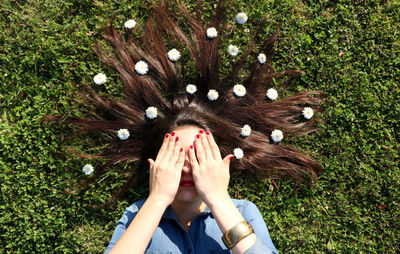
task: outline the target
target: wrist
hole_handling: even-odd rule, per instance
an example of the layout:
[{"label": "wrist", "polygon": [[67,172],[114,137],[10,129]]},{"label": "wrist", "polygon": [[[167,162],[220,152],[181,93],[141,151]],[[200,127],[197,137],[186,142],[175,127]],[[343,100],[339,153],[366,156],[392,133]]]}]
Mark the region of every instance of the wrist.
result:
[{"label": "wrist", "polygon": [[232,202],[231,198],[229,196],[228,192],[225,193],[216,195],[214,195],[208,199],[208,202],[205,202],[210,209],[211,210],[213,210],[215,208],[228,205],[226,204],[231,204]]},{"label": "wrist", "polygon": [[164,209],[164,210],[173,202],[166,198],[159,195],[150,193],[148,197],[146,202],[149,202],[156,206]]},{"label": "wrist", "polygon": [[254,234],[254,230],[250,224],[246,221],[243,221],[237,224],[226,232],[223,235],[222,239],[225,245],[228,249],[231,249],[242,240],[249,236],[249,235]]},{"label": "wrist", "polygon": [[211,212],[216,220],[220,229],[223,234],[239,223],[245,220],[242,215],[232,200],[226,192],[226,196],[220,196],[212,200],[212,202],[207,206],[210,208]]}]

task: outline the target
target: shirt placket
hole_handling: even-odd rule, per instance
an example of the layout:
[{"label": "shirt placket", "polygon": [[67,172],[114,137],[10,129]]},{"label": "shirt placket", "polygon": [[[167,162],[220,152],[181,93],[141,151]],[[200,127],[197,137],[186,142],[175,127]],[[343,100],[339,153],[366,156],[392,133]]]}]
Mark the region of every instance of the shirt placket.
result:
[{"label": "shirt placket", "polygon": [[[184,243],[183,244],[185,253],[192,254],[194,253],[194,249],[193,242],[188,231],[186,231],[186,230],[176,218],[174,219],[176,223],[179,227],[184,239]],[[192,225],[191,226],[192,228]],[[190,229],[189,230],[190,232]]]}]

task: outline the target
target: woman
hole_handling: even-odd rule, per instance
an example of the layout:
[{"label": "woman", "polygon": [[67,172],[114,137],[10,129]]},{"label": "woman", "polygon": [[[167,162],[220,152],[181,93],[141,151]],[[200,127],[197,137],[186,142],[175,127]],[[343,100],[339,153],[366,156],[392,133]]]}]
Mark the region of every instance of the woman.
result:
[{"label": "woman", "polygon": [[[88,113],[96,119],[68,117],[46,116],[51,120],[62,120],[66,122],[83,125],[83,130],[94,132],[98,131],[110,133],[118,138],[102,156],[110,159],[100,168],[96,169],[93,177],[80,184],[84,186],[100,178],[108,167],[117,162],[128,162],[135,167],[128,168],[130,176],[125,185],[113,196],[116,201],[128,190],[140,182],[150,179],[150,193],[147,199],[135,202],[127,209],[118,223],[106,253],[230,253],[260,253],[277,252],[269,236],[268,230],[256,206],[249,201],[230,199],[227,190],[230,174],[247,172],[273,179],[284,178],[304,182],[315,181],[321,167],[317,161],[294,147],[283,143],[283,133],[290,137],[305,135],[316,130],[309,127],[313,113],[319,112],[323,97],[320,91],[302,92],[278,101],[278,92],[272,87],[281,77],[288,77],[282,82],[285,86],[291,78],[303,72],[292,70],[275,73],[271,62],[273,46],[277,39],[278,27],[274,34],[265,39],[260,39],[262,26],[258,27],[248,48],[239,55],[237,46],[231,45],[226,49],[219,51],[221,45],[227,41],[223,32],[230,27],[224,25],[225,11],[230,6],[223,0],[219,0],[214,15],[208,22],[201,17],[201,0],[197,4],[193,18],[184,4],[178,4],[180,14],[171,15],[167,4],[162,1],[153,5],[153,14],[149,18],[141,40],[131,35],[135,22],[130,21],[127,26],[128,41],[110,25],[106,27],[103,36],[114,49],[115,55],[111,56],[105,53],[99,44],[93,49],[104,63],[114,68],[120,74],[122,89],[122,101],[101,97],[91,86],[85,87],[91,95],[82,95],[86,103],[95,107],[96,111]],[[232,71],[222,79],[219,72],[219,60],[228,58],[233,60]],[[238,29],[247,21],[247,16],[240,12],[236,17]],[[96,85],[102,85],[107,80],[104,74],[94,77]],[[163,37],[168,38],[175,48],[168,51]]]},{"label": "woman", "polygon": [[273,245],[262,217],[255,205],[248,201],[238,200],[231,200],[227,191],[229,180],[229,165],[234,156],[230,154],[222,158],[218,147],[211,133],[202,129],[199,124],[195,125],[185,125],[174,127],[174,132],[165,134],[163,142],[155,161],[149,158],[150,172],[150,193],[148,199],[133,203],[125,212],[119,222],[109,245],[105,253],[161,253],[200,253],[226,253],[227,248],[222,241],[222,233],[226,232],[242,221],[249,221],[254,229],[255,233],[248,234],[231,249],[233,253],[278,253]]}]

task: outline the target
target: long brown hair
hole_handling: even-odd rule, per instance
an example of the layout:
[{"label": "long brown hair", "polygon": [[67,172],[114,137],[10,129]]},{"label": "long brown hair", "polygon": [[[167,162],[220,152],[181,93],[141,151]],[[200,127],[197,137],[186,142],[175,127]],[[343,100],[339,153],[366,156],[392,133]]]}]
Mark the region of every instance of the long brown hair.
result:
[{"label": "long brown hair", "polygon": [[[44,116],[49,120],[77,124],[81,130],[92,132],[106,132],[116,136],[117,129],[126,128],[130,133],[130,138],[124,142],[115,138],[113,146],[97,157],[108,159],[104,165],[95,171],[95,176],[84,181],[90,182],[94,181],[104,174],[108,167],[117,162],[133,162],[134,169],[126,183],[114,196],[118,200],[130,188],[145,179],[148,167],[146,158],[155,158],[164,135],[180,125],[195,125],[212,132],[221,151],[222,157],[232,152],[234,148],[239,147],[244,151],[244,158],[231,162],[231,173],[250,171],[272,179],[289,178],[299,182],[313,183],[321,169],[320,164],[308,155],[283,141],[278,144],[273,142],[270,137],[272,131],[279,128],[286,137],[302,136],[317,130],[309,125],[315,120],[301,121],[302,110],[307,106],[312,107],[315,113],[321,110],[323,95],[321,91],[311,91],[301,92],[287,98],[274,101],[267,100],[265,96],[266,90],[273,86],[273,80],[285,78],[282,82],[286,84],[295,76],[302,74],[302,71],[290,70],[275,73],[271,61],[274,45],[277,39],[279,29],[278,25],[272,35],[263,40],[259,38],[264,19],[249,46],[234,64],[229,75],[222,79],[219,74],[219,63],[222,53],[219,53],[220,40],[224,40],[225,18],[225,11],[231,2],[220,0],[215,11],[215,16],[205,25],[200,14],[200,0],[195,8],[196,16],[192,16],[183,3],[177,5],[190,31],[189,36],[170,12],[168,4],[161,1],[156,5],[153,1],[153,15],[149,17],[142,39],[135,40],[130,35],[127,41],[122,34],[114,29],[112,21],[106,26],[102,35],[114,50],[114,55],[106,54],[99,43],[92,48],[104,63],[112,67],[119,73],[122,86],[122,101],[102,97],[89,86],[85,86],[86,92],[81,95],[87,105],[95,106],[96,110],[92,112],[93,118],[86,118],[55,116]],[[168,60],[164,38],[170,38],[182,52],[188,51],[188,56],[183,55],[179,65]],[[184,67],[189,59],[195,64],[196,74],[193,82],[199,90],[193,95],[185,92],[187,74]],[[140,75],[135,72],[135,63],[141,60],[147,61],[150,70],[148,75]],[[233,94],[233,86],[239,82],[245,86],[247,92],[244,97],[238,97]],[[151,106],[158,108],[158,117],[151,121],[145,117],[145,110]],[[253,129],[249,138],[240,136],[241,129],[246,123]],[[216,89],[220,95],[216,101],[207,100],[208,89]],[[215,27],[219,35],[213,39],[206,38],[206,30],[210,27]],[[264,53],[267,57],[265,64],[260,64],[257,60],[258,53]],[[249,71],[247,77],[241,78],[243,70]],[[256,42],[262,40],[261,44],[256,50]]]}]

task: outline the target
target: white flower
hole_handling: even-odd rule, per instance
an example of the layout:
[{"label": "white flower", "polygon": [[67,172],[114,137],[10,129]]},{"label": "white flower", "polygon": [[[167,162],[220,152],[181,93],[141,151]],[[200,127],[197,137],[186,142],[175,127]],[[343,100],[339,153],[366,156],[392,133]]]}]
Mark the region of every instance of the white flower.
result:
[{"label": "white flower", "polygon": [[239,84],[236,84],[233,88],[233,92],[236,96],[241,97],[245,95],[246,93],[246,89],[243,85]]},{"label": "white flower", "polygon": [[179,51],[175,49],[173,49],[168,52],[168,57],[171,61],[175,62],[175,61],[179,60],[179,59],[181,55]]},{"label": "white flower", "polygon": [[119,129],[118,132],[117,136],[118,136],[120,140],[127,140],[129,138],[130,134],[128,130],[129,129]]},{"label": "white flower", "polygon": [[236,17],[236,19],[237,23],[242,24],[246,23],[248,19],[247,15],[245,14],[247,13],[238,13]]},{"label": "white flower", "polygon": [[266,62],[266,55],[262,53],[260,53],[257,58],[260,64],[262,64]]},{"label": "white flower", "polygon": [[242,159],[244,155],[243,150],[240,148],[235,148],[233,152],[235,157],[237,158],[235,159]]},{"label": "white flower", "polygon": [[105,74],[102,73],[98,73],[93,79],[95,83],[95,84],[100,85],[101,85],[105,83],[106,83],[107,78]]},{"label": "white flower", "polygon": [[239,134],[246,137],[249,136],[251,133],[251,128],[250,126],[246,124],[247,125],[244,125],[241,129],[241,133]]},{"label": "white flower", "polygon": [[146,110],[146,117],[150,119],[155,119],[157,116],[157,108],[155,107],[148,107]]},{"label": "white flower", "polygon": [[148,64],[144,61],[140,60],[142,61],[137,62],[135,65],[135,69],[138,74],[143,75],[147,73],[149,69],[148,66]]},{"label": "white flower", "polygon": [[191,84],[190,84],[186,86],[186,92],[190,94],[194,94],[197,90],[197,87],[195,85]]},{"label": "white flower", "polygon": [[283,138],[283,134],[281,130],[274,129],[276,130],[272,131],[271,136],[271,137],[274,142],[280,142]]},{"label": "white flower", "polygon": [[239,50],[237,46],[231,45],[228,46],[228,51],[230,55],[234,56],[238,55]]},{"label": "white flower", "polygon": [[131,29],[135,27],[136,26],[136,22],[135,21],[131,19],[132,20],[129,20],[124,23],[124,27],[128,29]]},{"label": "white flower", "polygon": [[208,99],[212,101],[216,100],[217,99],[219,95],[217,91],[213,89],[210,89],[207,95]]},{"label": "white flower", "polygon": [[93,166],[90,164],[86,164],[82,169],[85,174],[88,175],[92,174],[92,173],[94,170]]},{"label": "white flower", "polygon": [[275,190],[274,189],[273,185],[269,185],[269,190],[271,191]]},{"label": "white flower", "polygon": [[307,119],[311,119],[314,113],[312,108],[308,107],[305,107],[302,112],[303,116]]},{"label": "white flower", "polygon": [[268,89],[268,90],[266,94],[267,97],[272,100],[276,100],[278,96],[278,94],[276,90],[272,88]]},{"label": "white flower", "polygon": [[213,27],[209,28],[208,28],[206,32],[207,36],[207,38],[211,39],[217,37],[218,33],[216,29]]}]

